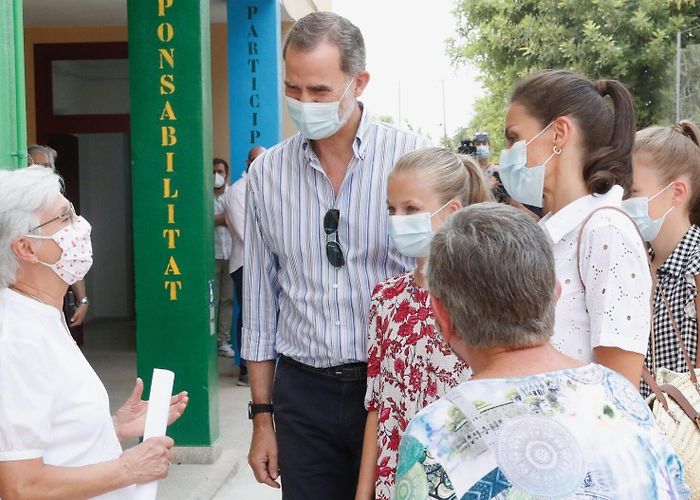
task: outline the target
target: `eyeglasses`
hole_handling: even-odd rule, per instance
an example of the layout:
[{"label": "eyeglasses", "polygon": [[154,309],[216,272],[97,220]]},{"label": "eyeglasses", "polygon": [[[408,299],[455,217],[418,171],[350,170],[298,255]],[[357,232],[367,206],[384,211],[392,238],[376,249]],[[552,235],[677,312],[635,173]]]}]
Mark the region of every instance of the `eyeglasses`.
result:
[{"label": "eyeglasses", "polygon": [[31,155],[28,155],[28,166],[39,166],[48,168],[52,168],[51,165],[44,163],[39,163],[35,162]]},{"label": "eyeglasses", "polygon": [[63,214],[55,217],[29,230],[30,233],[56,221],[67,222],[71,225],[75,224],[77,217],[73,204],[69,202],[68,210]]},{"label": "eyeglasses", "polygon": [[326,243],[326,255],[330,264],[335,267],[340,267],[345,264],[345,260],[342,249],[338,241],[338,234],[337,234],[339,223],[340,211],[336,209],[329,209],[324,217],[323,224],[327,237],[335,234],[335,240],[328,240]]}]

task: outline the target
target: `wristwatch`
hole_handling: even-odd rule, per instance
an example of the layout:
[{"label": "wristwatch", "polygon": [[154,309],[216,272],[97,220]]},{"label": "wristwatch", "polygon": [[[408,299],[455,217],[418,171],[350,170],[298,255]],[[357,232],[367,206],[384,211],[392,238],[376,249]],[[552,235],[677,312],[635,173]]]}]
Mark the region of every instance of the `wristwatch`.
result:
[{"label": "wristwatch", "polygon": [[251,402],[249,402],[248,407],[248,418],[251,419],[258,413],[273,413],[273,404],[254,404]]},{"label": "wristwatch", "polygon": [[89,301],[87,296],[77,301],[78,306],[79,305],[89,305]]}]

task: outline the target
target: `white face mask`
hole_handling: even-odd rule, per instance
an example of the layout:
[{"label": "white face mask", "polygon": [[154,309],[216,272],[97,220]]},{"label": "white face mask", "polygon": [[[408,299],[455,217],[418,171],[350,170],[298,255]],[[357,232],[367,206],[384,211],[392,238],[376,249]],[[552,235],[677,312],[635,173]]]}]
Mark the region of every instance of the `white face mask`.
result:
[{"label": "white face mask", "polygon": [[225,183],[225,179],[222,175],[217,172],[217,173],[214,174],[214,187],[217,189],[224,187]]},{"label": "white face mask", "polygon": [[530,144],[549,128],[555,122],[551,122],[547,126],[527,142],[523,140],[516,142],[508,149],[502,150],[499,165],[499,175],[506,190],[511,197],[521,203],[537,207],[543,207],[543,194],[545,171],[545,167],[554,155],[562,152],[554,145],[553,152],[541,166],[526,167],[527,153],[526,146]]},{"label": "white face mask", "polygon": [[635,221],[644,240],[649,242],[655,239],[660,231],[666,216],[673,210],[674,206],[671,206],[659,219],[651,219],[648,212],[648,206],[650,202],[672,186],[672,182],[656,194],[650,198],[644,197],[633,197],[622,201],[622,209]]},{"label": "white face mask", "polygon": [[316,140],[324,139],[333,135],[346,123],[350,116],[355,106],[347,105],[344,115],[340,117],[340,104],[354,80],[354,76],[346,88],[338,101],[326,103],[312,102],[302,102],[287,96],[285,96],[289,113],[297,128],[307,139]]},{"label": "white face mask", "polygon": [[50,268],[70,286],[83,279],[91,267],[93,261],[90,235],[91,231],[91,226],[82,216],[78,216],[73,224],[67,225],[50,236],[26,234],[26,237],[45,240],[54,240],[63,251],[57,263],[51,264],[37,260],[37,262]]},{"label": "white face mask", "polygon": [[410,257],[427,257],[429,254],[430,244],[434,235],[431,222],[432,217],[441,211],[450,204],[452,199],[433,213],[424,212],[408,215],[399,216],[395,215],[389,217],[389,235],[393,244],[401,254]]}]

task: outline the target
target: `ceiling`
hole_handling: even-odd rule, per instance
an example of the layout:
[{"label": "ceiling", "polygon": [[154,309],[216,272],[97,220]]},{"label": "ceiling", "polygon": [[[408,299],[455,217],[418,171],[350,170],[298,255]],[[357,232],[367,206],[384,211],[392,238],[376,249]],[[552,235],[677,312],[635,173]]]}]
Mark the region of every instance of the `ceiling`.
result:
[{"label": "ceiling", "polygon": [[[23,0],[24,12],[24,27],[59,26],[94,26],[127,25],[127,0]],[[226,23],[226,0],[210,0],[212,22],[221,23]]]}]

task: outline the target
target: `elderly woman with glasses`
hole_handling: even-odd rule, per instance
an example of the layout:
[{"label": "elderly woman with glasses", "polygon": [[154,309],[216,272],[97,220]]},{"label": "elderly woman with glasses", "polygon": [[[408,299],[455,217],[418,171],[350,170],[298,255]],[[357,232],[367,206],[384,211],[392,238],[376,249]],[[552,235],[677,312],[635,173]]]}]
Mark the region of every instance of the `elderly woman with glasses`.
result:
[{"label": "elderly woman with glasses", "polygon": [[[141,400],[143,382],[138,378],[132,395],[114,416],[110,416],[108,396],[102,383],[70,336],[61,311],[63,299],[67,286],[84,277],[92,262],[90,226],[86,220],[76,215],[69,201],[63,196],[61,179],[51,170],[37,166],[15,171],[0,171],[0,499],[35,498],[49,499],[84,498],[127,499],[133,496],[131,485],[160,479],[167,475],[173,442],[169,437],[152,438],[123,452],[119,441],[140,436],[144,430],[147,402]],[[189,401],[185,392],[172,397],[169,422],[178,419]]]},{"label": "elderly woman with glasses", "polygon": [[432,240],[427,275],[435,319],[446,342],[473,369],[472,379],[459,385],[413,418],[400,445],[395,499],[514,498],[689,498],[680,461],[656,426],[650,411],[634,386],[621,375],[601,365],[574,360],[555,349],[549,341],[553,333],[555,304],[561,288],[556,283],[553,253],[547,236],[528,215],[511,207],[490,203],[472,205],[455,213]]}]

